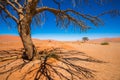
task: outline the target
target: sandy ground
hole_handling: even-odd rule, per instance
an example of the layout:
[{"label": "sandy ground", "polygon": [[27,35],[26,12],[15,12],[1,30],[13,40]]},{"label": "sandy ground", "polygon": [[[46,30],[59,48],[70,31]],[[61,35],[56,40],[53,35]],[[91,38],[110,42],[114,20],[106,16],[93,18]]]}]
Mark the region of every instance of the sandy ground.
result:
[{"label": "sandy ground", "polygon": [[98,70],[96,78],[98,80],[120,80],[120,43],[110,43],[110,45],[103,45],[105,46],[98,44],[93,44],[85,43],[80,45],[76,44],[68,44],[74,47],[75,49],[83,52],[89,55],[90,56],[91,56],[100,60],[102,60],[107,62],[109,63],[101,64],[91,64],[93,63],[86,64],[84,63],[82,64],[92,69],[95,69],[97,72]]},{"label": "sandy ground", "polygon": [[[95,79],[98,80],[120,80],[120,42],[110,42],[110,44],[108,45],[101,45],[98,43],[86,42],[88,43],[74,42],[61,42],[50,40],[34,40],[33,39],[34,43],[39,50],[45,49],[53,47],[56,48],[56,47],[59,48],[63,48],[67,50],[73,50],[80,51],[87,54],[88,55],[97,59],[107,62],[108,63],[92,63],[84,62],[80,62],[78,63],[82,65],[82,66],[98,71],[94,74],[96,74]],[[15,49],[17,50],[22,48],[23,47],[21,42],[18,38],[17,42],[16,40],[11,40],[5,41],[3,38],[0,42],[0,51],[3,50],[8,50]],[[4,80],[4,76],[0,76],[0,80]],[[14,80],[13,78],[10,80]]]}]

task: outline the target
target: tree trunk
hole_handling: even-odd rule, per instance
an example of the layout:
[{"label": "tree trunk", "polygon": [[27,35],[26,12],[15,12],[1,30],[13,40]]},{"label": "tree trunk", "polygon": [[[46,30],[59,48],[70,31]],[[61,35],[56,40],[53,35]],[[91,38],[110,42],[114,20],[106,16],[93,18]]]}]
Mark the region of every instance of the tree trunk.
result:
[{"label": "tree trunk", "polygon": [[31,18],[32,20],[31,16],[26,16],[28,17],[24,17],[20,22],[18,25],[19,34],[21,38],[25,51],[23,54],[23,59],[26,59],[31,61],[31,59],[32,61],[36,53],[36,50],[31,38],[31,31],[30,33],[31,29],[30,31]]}]

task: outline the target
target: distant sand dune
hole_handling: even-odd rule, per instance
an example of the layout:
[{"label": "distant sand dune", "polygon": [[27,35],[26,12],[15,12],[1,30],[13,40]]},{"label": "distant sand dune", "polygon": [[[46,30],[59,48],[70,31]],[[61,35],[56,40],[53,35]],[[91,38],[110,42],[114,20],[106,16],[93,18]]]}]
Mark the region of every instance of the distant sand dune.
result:
[{"label": "distant sand dune", "polygon": [[116,38],[107,38],[95,39],[89,41],[91,42],[120,42],[120,37]]},{"label": "distant sand dune", "polygon": [[20,41],[20,37],[18,36],[5,35],[0,35],[0,41]]}]

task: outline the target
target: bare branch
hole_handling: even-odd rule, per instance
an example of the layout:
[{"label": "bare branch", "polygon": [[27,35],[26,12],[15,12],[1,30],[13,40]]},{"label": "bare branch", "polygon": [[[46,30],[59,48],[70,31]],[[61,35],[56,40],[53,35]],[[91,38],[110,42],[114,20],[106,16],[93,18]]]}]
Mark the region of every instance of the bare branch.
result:
[{"label": "bare branch", "polygon": [[69,22],[72,22],[78,25],[78,27],[79,25],[81,29],[84,30],[89,28],[82,20],[78,20],[78,19],[71,16],[68,12],[70,12],[74,14],[75,15],[80,16],[85,19],[88,20],[94,24],[97,25],[101,23],[102,25],[102,19],[101,21],[98,17],[89,15],[85,14],[87,15],[74,11],[74,10],[67,9],[69,10],[62,10],[51,8],[45,7],[41,7],[43,8],[37,8],[35,14],[40,13],[44,11],[48,11],[52,13],[58,17],[59,18],[61,18],[57,21],[63,20],[63,22],[66,18],[67,20],[69,25]]},{"label": "bare branch", "polygon": [[7,4],[11,5],[18,13],[18,9],[13,3],[8,0],[6,0]]},{"label": "bare branch", "polygon": [[120,14],[120,10],[113,9],[113,10],[106,11],[96,16],[98,17],[102,16],[106,14],[108,14],[112,16],[119,16]]},{"label": "bare branch", "polygon": [[16,23],[18,23],[18,19],[9,12],[5,7],[0,4],[0,8],[4,10],[6,13],[7,15],[8,13],[8,16],[12,18]]},{"label": "bare branch", "polygon": [[99,16],[94,16],[87,14],[83,14],[75,11],[75,10],[68,9],[63,11],[67,13],[68,12],[70,12],[74,14],[82,17],[87,20],[88,20],[97,26],[99,25],[97,24],[103,24],[103,21],[102,20],[97,17]]},{"label": "bare branch", "polygon": [[17,0],[14,0],[13,3],[17,4],[19,8],[23,8],[22,5],[17,2]]},{"label": "bare branch", "polygon": [[36,10],[35,14],[37,14],[47,10],[55,14],[61,13],[59,12],[61,11],[53,8],[43,7],[41,8],[36,8]]},{"label": "bare branch", "polygon": [[59,2],[55,0],[53,0],[54,3],[58,5],[58,9],[60,9],[60,2]]}]

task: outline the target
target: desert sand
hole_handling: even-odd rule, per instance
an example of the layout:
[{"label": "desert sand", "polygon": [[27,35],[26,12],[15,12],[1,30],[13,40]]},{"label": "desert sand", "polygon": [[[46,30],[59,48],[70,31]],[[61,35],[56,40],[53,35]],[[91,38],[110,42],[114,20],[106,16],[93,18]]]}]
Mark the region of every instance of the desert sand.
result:
[{"label": "desert sand", "polygon": [[[100,42],[104,42],[100,40],[96,40],[84,43],[78,41],[70,42],[59,41],[49,40],[41,40],[33,39],[33,41],[38,50],[41,50],[49,48],[63,48],[67,50],[74,50],[82,52],[89,56],[93,57],[100,60],[107,62],[105,63],[100,63],[84,62],[80,62],[78,63],[87,68],[88,68],[92,69],[98,72],[95,73],[95,79],[98,80],[120,80],[120,38],[114,38],[116,39],[110,38],[109,39],[109,45],[100,45]],[[22,43],[19,37],[15,36],[5,35],[4,36],[0,36],[0,51],[5,50],[14,50],[14,49],[18,50],[22,48],[23,48]],[[4,80],[5,75],[3,76],[0,75],[0,80]],[[15,76],[9,80],[18,80],[20,79],[16,79]],[[99,43],[96,42],[100,41],[99,42]],[[75,54],[71,55],[72,56]],[[0,64],[2,64],[1,62]]]},{"label": "desert sand", "polygon": [[90,40],[89,42],[120,42],[120,38],[119,37],[117,38],[103,38]]}]

